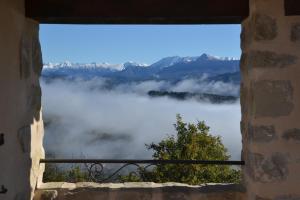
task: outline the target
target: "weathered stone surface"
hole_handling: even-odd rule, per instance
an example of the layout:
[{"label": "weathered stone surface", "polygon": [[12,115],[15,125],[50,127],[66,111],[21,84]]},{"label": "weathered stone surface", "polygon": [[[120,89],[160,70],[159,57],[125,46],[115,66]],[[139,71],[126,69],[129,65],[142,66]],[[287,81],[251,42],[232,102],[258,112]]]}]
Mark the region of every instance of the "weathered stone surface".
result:
[{"label": "weathered stone surface", "polygon": [[58,192],[55,190],[45,190],[41,195],[41,199],[39,200],[53,200],[57,199],[58,195]]},{"label": "weathered stone surface", "polygon": [[[93,196],[98,197],[95,199],[104,200],[109,199],[109,192],[108,188],[103,188],[99,189],[93,188],[79,188],[77,189],[68,191],[63,195],[62,196],[64,197],[59,199],[68,200],[78,200],[87,199],[91,199],[93,198],[89,198]],[[124,200],[126,200],[128,199],[124,196]],[[118,198],[115,199],[123,199],[123,198]]]},{"label": "weathered stone surface", "polygon": [[288,174],[287,160],[287,156],[280,153],[274,153],[271,158],[262,163],[262,168],[266,175],[268,176],[269,180],[285,180]]},{"label": "weathered stone surface", "polygon": [[262,14],[255,14],[253,17],[253,27],[254,39],[258,41],[267,40],[272,40],[276,38],[278,30],[277,24],[275,19],[269,16]]},{"label": "weathered stone surface", "polygon": [[248,66],[248,54],[246,53],[242,53],[240,60],[240,63],[241,69],[243,72],[247,72],[249,64]]},{"label": "weathered stone surface", "polygon": [[240,37],[241,44],[240,45],[241,49],[245,49],[246,47],[246,27],[244,26],[242,26]]},{"label": "weathered stone surface", "polygon": [[241,109],[242,113],[248,113],[249,108],[250,110],[248,102],[249,94],[248,88],[242,83],[240,89],[240,97]]},{"label": "weathered stone surface", "polygon": [[272,199],[259,196],[256,195],[255,200],[272,200]]},{"label": "weathered stone surface", "polygon": [[165,187],[167,188],[162,188],[163,194],[163,199],[178,200],[188,200],[189,198],[189,194],[188,196],[189,190],[188,188],[180,187]]},{"label": "weathered stone surface", "polygon": [[258,68],[281,68],[289,66],[295,64],[298,58],[296,56],[287,54],[278,54],[274,52],[268,51],[251,51],[245,56],[243,61],[241,61],[242,67],[244,64],[244,68],[251,68],[249,67]]},{"label": "weathered stone surface", "polygon": [[187,200],[189,199],[188,196],[187,197],[184,193],[180,193],[176,192],[177,193],[173,193],[165,194],[164,192],[163,199],[174,200]]},{"label": "weathered stone surface", "polygon": [[290,129],[284,132],[282,138],[286,140],[289,140],[300,141],[300,129],[294,128],[295,129]]},{"label": "weathered stone surface", "polygon": [[151,190],[143,189],[123,189],[120,191],[115,193],[116,199],[132,200],[133,199],[147,200],[151,200],[152,198],[152,192]]},{"label": "weathered stone surface", "polygon": [[34,112],[34,116],[37,121],[40,119],[41,102],[41,98],[42,92],[40,86],[32,85],[30,89],[30,92],[28,96],[28,107]]},{"label": "weathered stone surface", "polygon": [[273,199],[276,200],[300,200],[300,196],[286,195],[283,195],[279,196]]},{"label": "weathered stone surface", "polygon": [[30,153],[31,137],[31,130],[30,126],[23,126],[25,127],[21,127],[18,131],[18,138],[22,152],[25,153]]},{"label": "weathered stone surface", "polygon": [[[21,58],[20,71],[21,79],[25,79],[29,78],[31,72],[31,68],[34,73],[39,76],[41,75],[42,67],[43,67],[42,56],[41,46],[39,40],[39,36],[38,31],[39,27],[37,26],[30,26],[33,30],[29,31],[25,31],[22,38],[21,51],[20,56],[21,54]],[[34,34],[31,33],[34,32]]]},{"label": "weathered stone surface", "polygon": [[41,73],[43,66],[42,55],[41,46],[39,41],[38,34],[34,37],[33,41],[32,58],[32,67],[34,72],[39,76],[41,75]]},{"label": "weathered stone surface", "polygon": [[194,186],[178,183],[165,183],[161,184],[148,182],[140,182],[138,183],[109,183],[105,184],[91,183],[77,183],[72,185],[71,188],[63,187],[64,183],[44,183],[42,188],[38,189],[35,194],[34,200],[41,200],[41,194],[47,190],[56,190],[58,193],[57,200],[111,200],[109,199],[116,200],[200,200],[244,200],[245,189],[243,186],[236,184],[210,184]]},{"label": "weathered stone surface", "polygon": [[241,121],[240,122],[240,128],[241,134],[245,136],[246,132],[246,126],[245,122]]},{"label": "weathered stone surface", "polygon": [[26,199],[26,196],[29,196],[24,192],[20,192],[16,194],[13,200],[22,200]]},{"label": "weathered stone surface", "polygon": [[[37,30],[39,25],[38,22],[25,17],[25,0],[0,1],[0,45],[0,77],[1,82],[0,86],[1,90],[0,107],[0,132],[5,134],[5,144],[0,147],[0,191],[2,184],[7,190],[6,194],[0,194],[0,200],[31,200],[36,187],[39,174],[40,165],[39,161],[43,152],[42,146],[43,138],[43,128],[42,124],[34,120],[29,101],[31,95],[30,84],[38,85],[39,77],[34,75],[32,68],[33,58],[33,42],[32,38],[39,38]],[[24,125],[30,125],[32,129],[28,134]]]},{"label": "weathered stone surface", "polygon": [[248,137],[250,141],[255,142],[260,142],[262,143],[269,142],[275,139],[276,137],[275,127],[273,126],[255,126],[249,125],[248,128]]},{"label": "weathered stone surface", "polygon": [[31,42],[30,38],[26,37],[26,35],[24,35],[22,39],[21,50],[20,48],[21,53],[20,72],[21,79],[25,79],[29,78],[30,74],[30,69],[32,61],[32,57]]},{"label": "weathered stone surface", "polygon": [[41,105],[41,96],[42,94],[40,86],[33,86],[32,89],[32,98],[33,96],[31,103],[32,106],[34,106],[35,110],[40,111]]},{"label": "weathered stone surface", "polygon": [[262,154],[247,152],[246,156],[245,154],[246,163],[247,163],[246,167],[246,171],[253,180],[259,180],[260,176],[260,174],[256,174],[258,173],[256,171],[260,169],[258,167],[260,166],[264,159],[264,156]]},{"label": "weathered stone surface", "polygon": [[287,156],[283,154],[279,153],[275,153],[270,157],[265,157],[264,155],[256,153],[252,153],[248,152],[247,157],[247,161],[246,159],[247,167],[246,165],[247,172],[251,178],[255,181],[264,183],[269,182],[276,182],[285,180],[288,175],[287,158]]},{"label": "weathered stone surface", "polygon": [[256,117],[276,117],[289,115],[292,111],[294,107],[293,100],[293,89],[292,85],[290,81],[260,81],[252,84],[253,102],[253,110]]},{"label": "weathered stone surface", "polygon": [[294,23],[296,24],[292,24],[291,31],[291,41],[295,42],[300,41],[300,23]]},{"label": "weathered stone surface", "polygon": [[252,39],[252,33],[248,27],[244,26],[242,26],[241,34],[240,35],[240,39],[241,43],[240,46],[242,50],[246,50],[246,48],[250,46]]}]

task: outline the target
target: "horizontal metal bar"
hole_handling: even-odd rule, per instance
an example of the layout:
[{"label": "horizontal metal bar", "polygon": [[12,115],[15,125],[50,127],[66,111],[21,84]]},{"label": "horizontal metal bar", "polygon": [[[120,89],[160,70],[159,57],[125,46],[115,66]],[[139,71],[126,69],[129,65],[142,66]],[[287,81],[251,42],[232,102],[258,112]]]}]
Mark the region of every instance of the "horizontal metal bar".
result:
[{"label": "horizontal metal bar", "polygon": [[214,165],[245,165],[245,161],[230,161],[210,160],[137,160],[131,159],[127,160],[115,159],[42,159],[41,158],[40,163],[99,163],[106,164],[104,163],[111,164],[133,163],[140,164],[195,164]]}]

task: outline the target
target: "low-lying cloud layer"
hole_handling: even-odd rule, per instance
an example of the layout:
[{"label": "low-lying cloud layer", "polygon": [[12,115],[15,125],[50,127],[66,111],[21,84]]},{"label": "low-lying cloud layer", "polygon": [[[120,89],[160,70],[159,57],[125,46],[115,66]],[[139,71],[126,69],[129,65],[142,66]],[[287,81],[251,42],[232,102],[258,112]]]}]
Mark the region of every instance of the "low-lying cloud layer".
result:
[{"label": "low-lying cloud layer", "polygon": [[218,94],[238,94],[238,86],[220,82],[200,84],[193,80],[186,80],[173,85],[164,81],[159,82],[151,81],[118,85],[113,89],[109,90],[105,88],[106,81],[102,79],[95,79],[88,81],[52,81],[47,83],[42,80],[43,98],[43,109],[46,126],[45,144],[46,152],[54,154],[57,157],[76,157],[83,156],[91,158],[123,158],[140,159],[151,158],[152,152],[146,150],[145,143],[157,142],[169,135],[176,134],[173,125],[175,122],[177,113],[181,114],[183,118],[186,122],[197,122],[197,120],[204,120],[211,128],[211,133],[217,135],[221,135],[224,143],[229,150],[233,159],[239,159],[241,148],[241,138],[239,126],[240,117],[240,107],[239,102],[231,104],[223,104],[217,105],[193,100],[179,101],[165,97],[159,98],[151,98],[146,95],[147,91],[154,90],[169,89],[173,91],[204,92],[214,92]]}]

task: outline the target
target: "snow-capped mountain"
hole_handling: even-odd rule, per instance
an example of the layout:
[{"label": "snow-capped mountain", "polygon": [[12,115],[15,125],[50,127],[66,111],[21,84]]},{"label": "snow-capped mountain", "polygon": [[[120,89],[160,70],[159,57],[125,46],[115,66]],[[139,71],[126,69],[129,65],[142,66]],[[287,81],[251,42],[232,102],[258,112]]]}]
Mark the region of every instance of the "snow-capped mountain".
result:
[{"label": "snow-capped mountain", "polygon": [[151,68],[162,69],[168,67],[169,67],[178,63],[182,62],[186,63],[194,61],[199,58],[197,57],[184,57],[174,56],[172,57],[167,57],[160,60],[154,63],[150,66]]},{"label": "snow-capped mountain", "polygon": [[164,58],[150,65],[131,62],[127,62],[123,64],[95,63],[72,63],[68,61],[60,63],[46,63],[44,66],[43,77],[50,78],[86,78],[101,77],[110,78],[115,80],[130,81],[157,80],[177,80],[191,78],[197,78],[205,76],[210,77],[219,76],[223,74],[231,74],[239,71],[239,60],[232,58],[224,58],[213,56],[206,54],[202,54],[201,56],[189,57],[182,57],[176,56]]},{"label": "snow-capped mountain", "polygon": [[136,62],[130,61],[128,62],[127,62],[122,65],[124,67],[121,69],[127,69],[131,67],[147,67],[150,65],[138,63]]},{"label": "snow-capped mountain", "polygon": [[70,68],[68,67],[75,68],[106,68],[114,70],[121,70],[123,69],[123,65],[122,64],[118,64],[102,63],[98,63],[94,62],[90,63],[73,63],[69,61],[63,61],[65,62],[57,63],[50,63],[52,62],[46,63],[44,65],[44,69],[49,69],[66,68]]}]

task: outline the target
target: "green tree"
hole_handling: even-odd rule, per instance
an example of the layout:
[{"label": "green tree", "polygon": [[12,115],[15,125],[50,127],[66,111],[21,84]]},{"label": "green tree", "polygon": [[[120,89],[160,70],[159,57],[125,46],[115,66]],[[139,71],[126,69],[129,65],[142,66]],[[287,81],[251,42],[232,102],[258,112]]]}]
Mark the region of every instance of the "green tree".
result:
[{"label": "green tree", "polygon": [[58,165],[54,164],[46,164],[45,167],[45,171],[43,177],[43,181],[46,182],[73,182],[71,183],[81,182],[90,181],[90,179],[87,171],[86,170],[82,170],[79,165],[76,165],[69,168],[63,169],[59,168]]},{"label": "green tree", "polygon": [[[177,121],[174,125],[177,132],[176,136],[173,135],[168,137],[157,144],[154,143],[147,145],[148,150],[154,150],[153,158],[159,160],[227,160],[231,157],[222,143],[220,136],[214,136],[209,133],[210,128],[206,125],[204,121],[199,121],[197,124],[185,123],[180,115],[177,115]],[[121,176],[121,181],[134,181],[138,180],[143,181],[166,182],[179,182],[194,185],[211,182],[221,183],[238,182],[240,181],[240,171],[234,169],[229,166],[203,165],[186,165],[182,164],[178,165],[174,164],[169,164],[165,165],[159,165],[148,171],[142,168],[138,168],[138,175]]]}]

